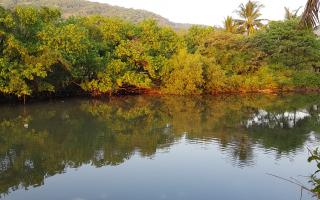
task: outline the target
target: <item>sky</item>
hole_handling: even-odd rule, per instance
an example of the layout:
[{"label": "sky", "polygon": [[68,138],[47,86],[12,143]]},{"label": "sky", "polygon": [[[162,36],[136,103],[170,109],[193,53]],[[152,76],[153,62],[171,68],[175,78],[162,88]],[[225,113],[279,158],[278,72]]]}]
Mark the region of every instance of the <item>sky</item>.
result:
[{"label": "sky", "polygon": [[[96,2],[107,3],[111,5],[116,5],[128,8],[142,9],[150,11],[160,15],[174,22],[185,23],[211,25],[211,26],[216,25],[221,26],[223,21],[226,16],[230,15],[236,17],[235,11],[241,3],[246,3],[248,0],[90,0]],[[284,8],[285,6],[291,9],[296,9],[302,6],[301,11],[305,5],[307,0],[260,0],[259,2],[265,6],[262,10],[263,15],[262,18],[265,19],[276,20],[283,19],[284,15]]]}]

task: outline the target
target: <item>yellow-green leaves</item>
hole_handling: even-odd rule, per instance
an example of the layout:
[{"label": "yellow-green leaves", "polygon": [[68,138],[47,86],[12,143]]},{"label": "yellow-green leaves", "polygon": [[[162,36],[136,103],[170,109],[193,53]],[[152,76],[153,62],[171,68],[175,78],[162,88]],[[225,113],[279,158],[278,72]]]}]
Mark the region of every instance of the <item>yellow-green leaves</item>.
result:
[{"label": "yellow-green leaves", "polygon": [[[249,1],[248,5],[241,5],[239,13],[243,21],[227,18],[225,26],[227,31],[216,28],[200,26],[193,26],[185,33],[178,34],[173,29],[161,26],[152,20],[147,20],[137,24],[133,24],[122,20],[98,16],[61,18],[61,13],[57,9],[21,7],[11,10],[0,9],[0,93],[8,95],[23,96],[29,95],[62,93],[66,92],[77,93],[87,92],[92,95],[114,94],[145,90],[160,90],[166,93],[184,95],[210,93],[258,91],[268,89],[320,86],[317,74],[312,75],[312,70],[320,67],[320,41],[310,31],[302,29],[297,20],[288,20],[284,22],[271,22],[264,30],[258,29],[260,25],[260,4]],[[259,31],[250,37],[243,35],[240,29],[246,29],[248,33]],[[303,74],[299,75],[299,70],[303,70]]]},{"label": "yellow-green leaves", "polygon": [[251,39],[251,43],[265,53],[269,57],[267,57],[270,64],[274,64],[287,67],[298,70],[313,70],[313,66],[319,66],[320,54],[320,41],[318,37],[310,30],[301,28],[300,24],[298,19],[289,20],[274,22],[270,22],[269,26],[265,30],[258,33]]},{"label": "yellow-green leaves", "polygon": [[246,4],[242,4],[240,5],[238,10],[236,10],[236,11],[239,16],[241,18],[236,20],[236,21],[240,28],[243,28],[246,32],[247,35],[251,35],[257,31],[257,30],[263,26],[262,22],[263,20],[264,19],[260,19],[261,15],[261,10],[263,7],[263,5],[256,1],[253,1],[249,0]]},{"label": "yellow-green leaves", "polygon": [[186,50],[182,50],[170,60],[170,65],[172,69],[167,78],[165,82],[164,91],[171,94],[201,94],[202,92],[204,82],[203,75],[203,68],[204,64],[200,54],[189,54]]},{"label": "yellow-green leaves", "polygon": [[18,7],[13,10],[4,12],[0,14],[0,41],[1,45],[0,52],[1,57],[0,68],[0,92],[9,95],[14,95],[19,97],[24,96],[31,95],[38,92],[47,91],[54,91],[54,86],[44,80],[50,72],[52,66],[56,61],[53,56],[53,53],[50,53],[44,49],[40,49],[39,40],[36,40],[38,32],[42,29],[46,22],[48,23],[51,14],[46,17],[48,21],[44,22],[42,17],[44,17],[45,13],[50,13],[52,10],[43,8],[39,9],[27,7]]},{"label": "yellow-green leaves", "polygon": [[3,28],[7,28],[9,29],[13,28],[16,24],[12,15],[10,15],[8,14],[0,18],[0,22],[1,26],[5,27]]},{"label": "yellow-green leaves", "polygon": [[36,9],[37,8],[27,7],[16,7],[14,13],[17,17],[20,23],[26,26],[29,26],[35,24],[38,20],[38,13]]},{"label": "yellow-green leaves", "polygon": [[61,27],[57,27],[51,26],[46,29],[40,33],[38,35],[43,44],[43,46],[47,46],[56,51],[60,51],[71,63],[75,64],[79,58],[88,54],[91,47],[88,38],[87,34],[87,30],[84,29],[74,24],[69,24]]}]

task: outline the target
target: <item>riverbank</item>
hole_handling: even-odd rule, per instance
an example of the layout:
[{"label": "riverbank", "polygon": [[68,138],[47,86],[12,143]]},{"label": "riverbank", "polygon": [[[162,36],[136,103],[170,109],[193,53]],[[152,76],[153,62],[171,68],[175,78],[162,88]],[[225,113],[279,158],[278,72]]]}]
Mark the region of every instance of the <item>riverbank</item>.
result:
[{"label": "riverbank", "polygon": [[138,90],[134,92],[126,93],[122,92],[122,93],[103,95],[93,95],[89,93],[83,92],[69,94],[65,93],[54,94],[52,93],[42,94],[34,96],[30,96],[23,98],[24,97],[8,96],[0,96],[0,103],[5,104],[26,104],[40,102],[52,101],[59,100],[64,101],[64,100],[81,98],[90,100],[88,99],[108,100],[119,97],[140,96],[156,96],[160,97],[169,96],[185,97],[216,96],[216,97],[223,96],[234,96],[261,95],[261,94],[272,95],[279,96],[277,95],[298,94],[320,94],[320,88],[290,88],[292,89],[281,90],[269,89],[250,91],[238,91],[218,92],[199,94],[180,95],[174,94],[168,94],[159,90],[152,90],[148,89],[142,90]]}]

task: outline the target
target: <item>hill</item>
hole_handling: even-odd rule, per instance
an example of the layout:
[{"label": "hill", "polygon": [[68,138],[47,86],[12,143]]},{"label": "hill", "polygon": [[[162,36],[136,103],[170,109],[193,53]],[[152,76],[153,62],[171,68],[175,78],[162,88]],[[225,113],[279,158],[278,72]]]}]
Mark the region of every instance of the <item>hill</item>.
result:
[{"label": "hill", "polygon": [[98,14],[109,17],[116,17],[136,23],[146,19],[154,19],[159,22],[160,25],[166,26],[170,26],[176,29],[185,29],[190,27],[190,24],[174,23],[163,17],[154,13],[148,11],[135,9],[125,8],[117,6],[113,6],[105,3],[100,3],[83,0],[0,0],[0,5],[7,8],[19,5],[28,6],[40,6],[57,7],[61,9],[64,17],[73,16],[71,15],[80,16],[94,15]]}]

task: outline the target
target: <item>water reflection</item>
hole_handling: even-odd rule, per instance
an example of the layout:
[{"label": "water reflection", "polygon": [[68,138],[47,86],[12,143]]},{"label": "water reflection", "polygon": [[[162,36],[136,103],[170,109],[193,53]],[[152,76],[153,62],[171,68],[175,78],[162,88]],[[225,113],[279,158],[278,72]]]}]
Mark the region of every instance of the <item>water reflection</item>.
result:
[{"label": "water reflection", "polygon": [[124,163],[136,154],[146,157],[153,157],[158,150],[166,150],[178,143],[184,138],[186,142],[191,144],[212,143],[219,145],[221,150],[231,162],[233,166],[241,167],[254,166],[257,158],[256,151],[275,151],[278,158],[284,155],[295,154],[304,147],[307,140],[317,138],[320,131],[320,100],[318,95],[295,95],[277,96],[256,95],[252,96],[206,97],[146,97],[142,96],[134,97],[114,98],[109,101],[89,100],[70,100],[63,102],[39,103],[27,106],[0,106],[0,192],[2,196],[20,188],[43,186],[45,178],[58,174],[64,173],[67,168],[75,168],[89,164],[97,167],[108,166],[114,166]]}]

